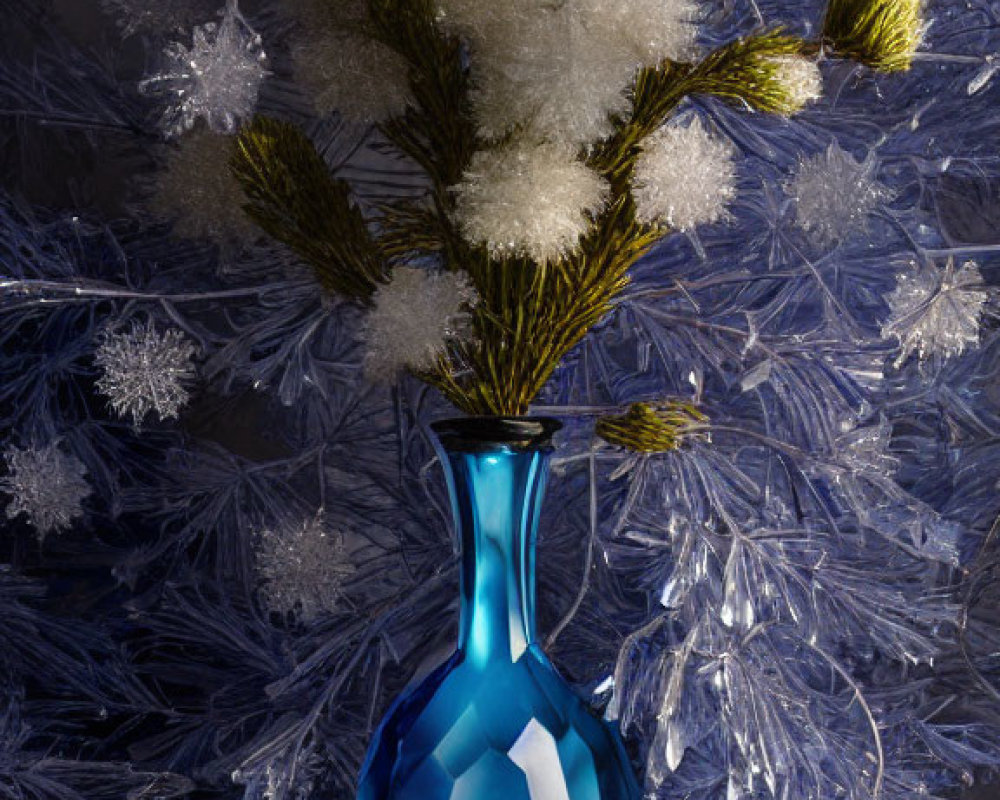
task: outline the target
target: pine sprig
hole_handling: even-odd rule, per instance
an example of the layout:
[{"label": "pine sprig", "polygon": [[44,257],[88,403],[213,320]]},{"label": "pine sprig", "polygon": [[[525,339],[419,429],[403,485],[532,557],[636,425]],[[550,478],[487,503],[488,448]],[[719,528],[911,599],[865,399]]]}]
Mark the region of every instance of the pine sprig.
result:
[{"label": "pine sprig", "polygon": [[287,245],[310,264],[324,288],[342,295],[367,302],[383,276],[381,253],[370,234],[361,212],[352,200],[349,184],[330,175],[328,168],[306,135],[291,123],[258,116],[240,132],[231,165],[247,196],[246,213],[268,234]]},{"label": "pine sprig", "polygon": [[564,357],[612,308],[615,299],[629,283],[628,270],[660,236],[662,232],[637,223],[633,201],[627,192],[620,192],[601,216],[575,256],[550,265],[538,265],[526,259],[491,260],[483,249],[476,250],[476,258],[466,265],[481,299],[474,321],[475,339],[455,349],[451,363],[441,363],[435,372],[423,377],[437,387],[456,406],[470,414],[523,415]]},{"label": "pine sprig", "polygon": [[920,43],[922,29],[921,0],[830,0],[824,20],[823,40],[837,55],[852,58],[878,70],[889,72],[906,70],[910,67],[915,52]]},{"label": "pine sprig", "polygon": [[380,124],[380,129],[390,142],[421,166],[432,181],[429,205],[438,221],[436,226],[442,248],[446,251],[445,264],[447,268],[461,268],[461,262],[470,252],[450,220],[455,201],[450,190],[461,179],[478,144],[469,96],[469,74],[464,64],[461,42],[455,37],[447,35],[436,26],[434,4],[428,0],[368,0],[374,35],[384,44],[392,48],[410,64],[410,91],[413,102],[404,114]]},{"label": "pine sprig", "polygon": [[808,43],[798,37],[786,35],[778,29],[755,36],[739,39],[712,52],[689,73],[683,82],[688,93],[713,95],[763,113],[788,115],[798,110],[798,106],[792,104],[787,90],[778,78],[779,68],[777,58],[802,55],[809,49]]},{"label": "pine sprig", "polygon": [[691,94],[710,94],[761,112],[787,114],[797,110],[778,77],[778,57],[804,54],[810,47],[801,39],[775,31],[740,39],[718,48],[696,64],[665,61],[657,67],[645,68],[638,73],[633,91],[633,110],[629,120],[620,121],[617,131],[597,148],[590,158],[591,166],[605,173],[613,185],[628,183],[643,140],[663,124],[682,99]]},{"label": "pine sprig", "polygon": [[661,403],[633,403],[625,414],[604,416],[598,420],[595,429],[597,435],[609,443],[637,452],[665,452],[676,449],[685,437],[699,425],[708,422],[708,417],[690,403],[672,400]]}]

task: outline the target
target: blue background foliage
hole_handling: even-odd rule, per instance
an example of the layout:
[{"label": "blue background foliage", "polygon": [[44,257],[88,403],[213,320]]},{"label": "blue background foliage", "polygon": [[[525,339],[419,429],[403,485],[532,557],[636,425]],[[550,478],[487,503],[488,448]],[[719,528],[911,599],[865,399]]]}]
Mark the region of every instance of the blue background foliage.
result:
[{"label": "blue background foliage", "polygon": [[[533,410],[565,419],[539,542],[540,628],[548,651],[564,674],[620,724],[653,796],[663,798],[953,798],[1000,765],[1000,596],[991,530],[1000,512],[1000,340],[992,298],[980,319],[980,342],[954,358],[897,361],[899,343],[880,334],[899,273],[974,259],[989,292],[1000,282],[1000,80],[991,73],[1000,45],[997,3],[934,1],[921,54],[908,74],[879,76],[848,62],[824,61],[825,98],[789,122],[699,98],[688,99],[678,115],[698,116],[739,146],[739,193],[729,221],[665,239],[635,269],[632,284],[612,314],[569,356]],[[289,253],[263,239],[236,248],[180,239],[148,211],[149,187],[169,148],[156,134],[157,101],[138,95],[135,82],[153,68],[170,30],[122,36],[96,3],[0,1],[0,430],[7,445],[38,446],[55,440],[84,463],[94,491],[74,529],[39,540],[22,518],[4,521],[0,553],[0,798],[349,797],[372,726],[403,684],[453,646],[458,577],[443,482],[430,447],[428,422],[452,412],[432,391],[409,379],[390,390],[364,381],[360,309],[326,296]],[[94,351],[106,325],[146,319],[181,330],[199,346],[197,387],[179,421],[133,426],[115,416],[95,387]],[[244,6],[272,61],[259,109],[303,124],[334,171],[354,181],[362,205],[421,186],[413,168],[388,156],[375,136],[334,119],[316,119],[291,78],[287,55],[290,28],[275,2]],[[315,516],[319,509],[344,534],[352,566],[338,607],[307,621],[270,613],[259,597],[259,531]],[[819,247],[800,229],[787,186],[798,164],[835,144],[874,167],[892,197],[834,245]],[[671,454],[638,457],[605,446],[592,436],[595,415],[664,396],[696,400],[711,420],[710,430]],[[823,10],[816,2],[737,2],[708,7],[702,43],[713,47],[766,22],[815,36]]]}]

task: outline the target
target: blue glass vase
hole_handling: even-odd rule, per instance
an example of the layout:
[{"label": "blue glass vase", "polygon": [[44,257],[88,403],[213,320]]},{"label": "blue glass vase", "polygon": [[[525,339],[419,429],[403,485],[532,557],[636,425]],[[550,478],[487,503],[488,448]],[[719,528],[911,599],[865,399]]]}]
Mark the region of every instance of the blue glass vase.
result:
[{"label": "blue glass vase", "polygon": [[535,537],[551,452],[551,437],[561,424],[546,418],[462,418],[433,423],[449,488],[455,525],[462,545],[460,635],[456,652],[420,682],[410,686],[392,706],[373,737],[360,778],[357,800],[638,800],[640,792],[617,730],[597,716],[568,686],[539,647],[535,637]]}]

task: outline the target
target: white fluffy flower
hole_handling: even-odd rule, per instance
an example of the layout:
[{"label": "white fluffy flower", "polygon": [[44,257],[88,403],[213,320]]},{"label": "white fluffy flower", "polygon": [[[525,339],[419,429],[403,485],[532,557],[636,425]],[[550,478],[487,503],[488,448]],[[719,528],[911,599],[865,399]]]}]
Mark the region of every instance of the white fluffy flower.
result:
[{"label": "white fluffy flower", "polygon": [[13,497],[6,509],[6,514],[11,520],[23,513],[41,539],[50,532],[68,528],[72,521],[83,514],[82,501],[93,492],[85,478],[86,467],[77,457],[62,452],[55,441],[43,447],[22,449],[12,445],[4,454],[8,475],[0,480],[0,489]]},{"label": "white fluffy flower", "polygon": [[175,220],[174,229],[180,237],[205,238],[222,242],[254,240],[260,232],[242,209],[247,200],[241,186],[228,166],[233,149],[233,138],[204,130],[199,130],[183,138],[168,153],[164,170],[156,177],[156,190],[150,205],[156,214]]},{"label": "white fluffy flower", "polygon": [[134,425],[138,426],[151,410],[161,419],[177,417],[179,409],[188,401],[187,384],[195,375],[192,357],[196,348],[179,331],[171,329],[160,335],[156,331],[151,321],[144,326],[135,324],[128,332],[107,335],[95,354],[95,362],[103,371],[96,385],[109,399],[111,405],[120,416],[131,415]]},{"label": "white fluffy flower", "polygon": [[256,569],[260,582],[258,594],[262,602],[270,611],[306,622],[311,622],[322,614],[335,611],[342,595],[344,579],[355,571],[350,562],[342,533],[328,523],[324,515],[320,514],[296,523],[290,523],[261,531],[257,537],[256,558]]},{"label": "white fluffy flower", "polygon": [[220,23],[211,22],[195,27],[190,49],[178,41],[170,44],[163,50],[167,62],[163,71],[140,82],[140,91],[166,96],[168,106],[161,119],[161,127],[167,136],[177,136],[191,129],[199,118],[204,119],[213,131],[233,133],[241,121],[253,113],[261,84],[268,73],[264,65],[266,59],[260,36],[253,30],[239,12],[236,0],[229,0]]},{"label": "white fluffy flower", "polygon": [[[502,3],[490,2],[486,0],[436,0],[435,6],[437,21],[445,30],[467,37],[475,44],[504,30],[510,30],[521,27],[527,20],[553,6],[549,0],[512,0]],[[295,0],[300,3],[308,0]]]},{"label": "white fluffy flower", "polygon": [[512,19],[472,43],[472,102],[480,134],[487,139],[500,138],[519,125],[535,137],[584,146],[612,132],[610,115],[626,115],[630,107],[629,92],[639,61],[632,55],[608,46],[586,28],[579,17],[567,5],[555,10],[546,9]]},{"label": "white fluffy flower", "polygon": [[956,270],[951,258],[942,271],[929,266],[914,272],[905,272],[898,275],[896,288],[887,297],[891,315],[882,327],[882,338],[896,337],[902,350],[894,365],[898,368],[915,352],[921,361],[930,358],[947,358],[961,354],[968,345],[977,346],[979,341],[979,318],[989,298],[989,293],[983,286],[978,266],[970,260]]},{"label": "white fluffy flower", "polygon": [[793,112],[822,97],[823,85],[822,76],[818,66],[814,60],[797,55],[784,55],[770,58],[769,61],[776,66],[775,79],[783,90],[789,110]]},{"label": "white fluffy flower", "polygon": [[349,32],[337,32],[306,36],[292,47],[297,76],[313,97],[316,108],[324,116],[336,110],[351,120],[368,123],[381,121],[403,112],[409,100],[408,67],[404,59],[389,47],[362,34]]},{"label": "white fluffy flower", "polygon": [[555,261],[576,249],[581,236],[590,228],[590,216],[598,214],[605,206],[609,192],[606,181],[580,161],[570,147],[554,144],[538,144],[519,142],[514,145],[475,153],[461,182],[455,187],[457,220],[465,237],[471,242],[485,243],[494,256],[513,255],[527,256],[540,263]]},{"label": "white fluffy flower", "polygon": [[699,13],[696,3],[691,0],[618,0],[610,3],[605,0],[571,0],[568,4],[579,16],[596,40],[604,43],[605,47],[626,53],[643,65],[655,66],[665,59],[678,60],[691,60],[696,53],[697,20]]},{"label": "white fluffy flower", "polygon": [[646,139],[636,163],[633,182],[633,192],[639,220],[648,223],[665,223],[676,229],[688,230],[702,224],[718,221],[726,215],[726,204],[736,196],[735,167],[736,147],[727,140],[711,134],[694,118],[687,126],[671,125],[662,127]]},{"label": "white fluffy flower", "polygon": [[787,186],[787,193],[795,200],[797,224],[810,234],[817,244],[829,245],[842,239],[855,230],[864,228],[867,218],[877,206],[891,199],[891,192],[875,180],[876,162],[873,156],[860,163],[836,144],[832,144],[823,152],[801,161],[794,176]]},{"label": "white fluffy flower", "polygon": [[390,281],[377,290],[365,326],[366,355],[365,372],[372,379],[393,381],[404,368],[420,370],[431,369],[439,356],[445,353],[449,341],[467,336],[471,319],[469,309],[478,299],[465,273],[432,271],[418,268],[398,266],[393,270]]}]

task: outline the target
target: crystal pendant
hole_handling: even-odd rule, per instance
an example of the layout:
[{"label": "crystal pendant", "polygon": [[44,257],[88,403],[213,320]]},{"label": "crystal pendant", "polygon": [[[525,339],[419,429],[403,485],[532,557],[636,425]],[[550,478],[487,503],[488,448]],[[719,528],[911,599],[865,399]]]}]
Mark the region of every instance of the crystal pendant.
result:
[{"label": "crystal pendant", "polygon": [[465,418],[434,423],[440,456],[446,472],[456,528],[462,548],[460,631],[456,653],[398,698],[375,733],[360,778],[358,800],[638,800],[640,792],[617,730],[597,716],[566,684],[537,644],[535,630],[534,542],[551,451],[550,440],[560,423],[544,418]]}]

